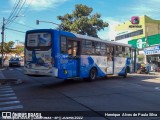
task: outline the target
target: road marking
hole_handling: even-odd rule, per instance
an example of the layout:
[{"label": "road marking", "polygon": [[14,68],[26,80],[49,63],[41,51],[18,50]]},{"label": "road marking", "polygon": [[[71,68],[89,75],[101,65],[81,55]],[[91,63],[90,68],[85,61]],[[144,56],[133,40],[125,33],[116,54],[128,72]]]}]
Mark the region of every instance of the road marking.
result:
[{"label": "road marking", "polygon": [[0,89],[5,88],[12,88],[9,86],[0,86]]},{"label": "road marking", "polygon": [[15,91],[11,90],[7,90],[9,91],[0,91],[0,94],[5,93],[13,93]]},{"label": "road marking", "polygon": [[15,109],[19,109],[24,107],[21,105],[17,105],[15,106],[3,107],[0,108],[0,111],[8,110]]},{"label": "road marking", "polygon": [[23,104],[22,106],[16,95],[14,92],[14,91],[11,86],[7,85],[5,86],[1,86],[0,89],[0,111],[9,110],[15,109],[19,109],[23,108]]},{"label": "road marking", "polygon": [[8,102],[0,102],[0,105],[3,105],[14,104],[20,103],[20,101],[10,101]]},{"label": "road marking", "polygon": [[156,90],[160,90],[160,87],[155,87]]},{"label": "road marking", "polygon": [[3,98],[0,98],[0,100],[8,100],[17,99],[17,97],[7,97]]},{"label": "road marking", "polygon": [[13,71],[11,70],[14,70],[10,68],[9,70]]},{"label": "road marking", "polygon": [[0,91],[12,90],[12,88],[0,88]]},{"label": "road marking", "polygon": [[12,93],[8,94],[1,94],[0,97],[13,96],[15,95],[15,93]]}]

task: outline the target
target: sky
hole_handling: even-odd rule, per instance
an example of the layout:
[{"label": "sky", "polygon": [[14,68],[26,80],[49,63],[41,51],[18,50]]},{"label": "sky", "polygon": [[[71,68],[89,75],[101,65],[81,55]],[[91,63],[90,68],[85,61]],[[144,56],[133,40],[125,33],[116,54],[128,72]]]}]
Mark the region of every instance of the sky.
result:
[{"label": "sky", "polygon": [[109,27],[105,28],[105,29],[98,32],[98,35],[101,39],[110,40],[114,39],[114,30],[115,26],[128,20],[133,16],[137,16],[146,15],[154,19],[160,20],[160,13],[159,15],[160,7],[160,0],[20,0],[19,4],[21,4],[25,3],[22,8],[20,6],[19,9],[18,8],[19,12],[17,10],[18,15],[14,16],[12,15],[14,22],[6,21],[9,19],[9,18],[19,0],[0,0],[0,26],[2,26],[2,22],[3,16],[5,19],[6,24],[8,22],[8,25],[6,25],[5,34],[5,42],[12,41],[18,42],[16,41],[24,42],[25,36],[25,32],[28,30],[34,29],[49,28],[56,28],[57,26],[53,24],[39,22],[41,23],[38,25],[36,24],[36,20],[39,20],[53,22],[58,24],[62,21],[57,20],[57,16],[61,15],[62,16],[67,13],[71,14],[74,9],[76,4],[83,4],[93,8],[93,10],[92,14],[98,13],[101,14],[101,19],[106,22],[109,23]]}]

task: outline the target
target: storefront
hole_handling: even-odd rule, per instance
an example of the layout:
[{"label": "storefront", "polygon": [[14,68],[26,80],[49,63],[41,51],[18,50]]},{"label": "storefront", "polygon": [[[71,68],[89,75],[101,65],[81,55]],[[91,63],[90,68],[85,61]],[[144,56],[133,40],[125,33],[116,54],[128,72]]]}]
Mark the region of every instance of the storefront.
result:
[{"label": "storefront", "polygon": [[[149,52],[147,52],[147,60],[146,57],[144,54],[144,49],[147,48],[146,50],[150,49],[147,47],[157,46],[155,45],[160,45],[160,20],[155,20],[145,15],[141,16],[132,16],[131,19],[124,22],[120,24],[115,27],[115,33],[116,33],[115,37],[115,41],[117,42],[129,44],[137,48],[138,53],[137,58],[137,62],[141,63],[142,62],[146,63],[148,58],[150,61],[154,61],[155,58],[157,62],[159,59],[160,53],[153,54]],[[135,24],[133,20],[136,20],[134,19],[138,20],[138,23]]]},{"label": "storefront", "polygon": [[157,46],[148,47],[144,49],[144,53],[146,56],[146,60],[151,66],[151,70],[154,71],[160,72],[160,45],[155,45]]}]

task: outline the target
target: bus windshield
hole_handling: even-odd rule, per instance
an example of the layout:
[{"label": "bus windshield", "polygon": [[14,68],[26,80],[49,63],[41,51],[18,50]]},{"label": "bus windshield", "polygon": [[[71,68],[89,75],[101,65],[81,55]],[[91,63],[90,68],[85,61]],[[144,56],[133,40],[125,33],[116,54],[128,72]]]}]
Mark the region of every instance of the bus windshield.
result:
[{"label": "bus windshield", "polygon": [[27,34],[27,38],[26,45],[27,48],[37,48],[50,47],[51,45],[51,34],[46,32],[42,32],[44,33],[31,33]]}]

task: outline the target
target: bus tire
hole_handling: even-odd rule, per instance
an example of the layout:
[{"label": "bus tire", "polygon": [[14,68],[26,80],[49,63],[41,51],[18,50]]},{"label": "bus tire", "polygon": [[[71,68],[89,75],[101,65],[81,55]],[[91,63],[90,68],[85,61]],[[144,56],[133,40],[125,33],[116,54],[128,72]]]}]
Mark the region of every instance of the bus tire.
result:
[{"label": "bus tire", "polygon": [[90,71],[89,76],[89,81],[92,81],[96,79],[97,77],[97,69],[96,68],[92,68]]},{"label": "bus tire", "polygon": [[127,69],[125,69],[125,74],[122,76],[125,78],[127,78]]}]

